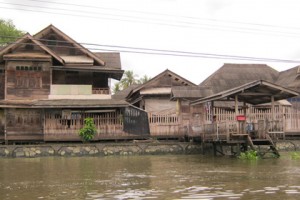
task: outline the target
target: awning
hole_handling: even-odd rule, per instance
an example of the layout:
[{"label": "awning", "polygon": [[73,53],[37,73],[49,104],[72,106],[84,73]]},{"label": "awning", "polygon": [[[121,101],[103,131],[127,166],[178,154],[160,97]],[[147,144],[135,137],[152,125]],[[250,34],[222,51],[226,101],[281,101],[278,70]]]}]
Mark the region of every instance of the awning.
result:
[{"label": "awning", "polygon": [[195,105],[200,104],[211,101],[220,100],[230,100],[235,99],[236,95],[237,97],[239,102],[245,102],[254,105],[271,102],[273,97],[275,102],[276,101],[293,97],[299,95],[297,92],[269,82],[261,80],[258,80],[224,91],[207,97],[196,100],[191,103],[191,105]]}]

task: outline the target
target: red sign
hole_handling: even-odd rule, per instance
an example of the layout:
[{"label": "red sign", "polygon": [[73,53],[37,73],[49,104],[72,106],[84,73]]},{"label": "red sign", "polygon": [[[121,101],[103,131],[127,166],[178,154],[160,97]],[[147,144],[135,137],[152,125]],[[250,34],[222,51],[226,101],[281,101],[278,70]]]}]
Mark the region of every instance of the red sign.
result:
[{"label": "red sign", "polygon": [[236,115],[236,120],[239,121],[246,121],[246,116],[244,115],[238,115],[237,117]]}]

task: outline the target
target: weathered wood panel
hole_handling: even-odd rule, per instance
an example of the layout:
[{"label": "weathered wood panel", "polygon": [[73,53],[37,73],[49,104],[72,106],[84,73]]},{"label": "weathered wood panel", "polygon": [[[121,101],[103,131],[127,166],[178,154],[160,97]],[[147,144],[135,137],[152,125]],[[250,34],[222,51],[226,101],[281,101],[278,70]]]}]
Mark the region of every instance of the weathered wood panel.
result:
[{"label": "weathered wood panel", "polygon": [[42,132],[42,110],[38,109],[15,109],[11,108],[6,110],[7,114],[6,115],[6,127],[7,135],[12,134],[41,134]]},{"label": "weathered wood panel", "polygon": [[43,140],[42,117],[42,110],[38,109],[6,109],[6,140],[17,140],[21,141],[26,140]]},{"label": "weathered wood panel", "polygon": [[149,98],[145,99],[145,109],[147,112],[151,112],[168,113],[175,113],[176,111],[176,102],[174,101],[170,101],[170,99],[169,98],[165,98],[161,97],[162,98]]},{"label": "weathered wood panel", "polygon": [[4,109],[0,109],[0,140],[4,140],[4,132],[5,122]]},{"label": "weathered wood panel", "polygon": [[0,68],[0,99],[4,99],[5,84],[5,74],[3,70],[2,72]]},{"label": "weathered wood panel", "polygon": [[16,100],[21,99],[43,99],[47,98],[50,93],[50,86],[51,82],[50,77],[50,62],[30,61],[7,61],[6,67],[7,71],[6,94],[6,99],[12,99]]},{"label": "weathered wood panel", "polygon": [[148,113],[150,130],[150,135],[159,137],[160,136],[182,136],[186,133],[185,132],[182,128],[179,117],[175,114],[162,114]]}]

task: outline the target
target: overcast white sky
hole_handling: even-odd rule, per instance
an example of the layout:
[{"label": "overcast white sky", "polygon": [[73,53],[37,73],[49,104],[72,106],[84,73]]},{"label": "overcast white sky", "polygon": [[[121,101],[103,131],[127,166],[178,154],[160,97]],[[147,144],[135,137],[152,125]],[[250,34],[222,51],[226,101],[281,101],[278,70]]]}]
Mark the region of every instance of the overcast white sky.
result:
[{"label": "overcast white sky", "polygon": [[[201,82],[225,63],[265,63],[280,71],[296,66],[300,64],[300,0],[294,0],[155,0],[87,0],[83,1],[77,0],[0,0],[0,18],[12,19],[16,27],[29,33],[34,34],[50,24],[54,25],[80,43],[91,43],[105,45],[109,45],[194,52],[198,53],[221,54],[239,56],[280,59],[299,61],[295,63],[276,62],[214,59],[210,58],[140,54],[134,53],[121,53],[122,65],[124,70],[132,70],[140,76],[146,74],[153,77],[167,68],[197,84]],[[104,47],[93,47],[104,49]]]}]

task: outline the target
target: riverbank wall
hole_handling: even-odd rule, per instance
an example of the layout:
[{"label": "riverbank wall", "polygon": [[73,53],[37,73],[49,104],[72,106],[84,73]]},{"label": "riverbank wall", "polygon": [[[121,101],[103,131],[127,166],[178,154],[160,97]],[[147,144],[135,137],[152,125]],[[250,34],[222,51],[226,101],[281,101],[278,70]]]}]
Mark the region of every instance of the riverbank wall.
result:
[{"label": "riverbank wall", "polygon": [[[85,144],[81,143],[50,143],[34,145],[0,145],[0,157],[25,157],[29,158],[51,156],[58,156],[62,157],[75,156],[109,156],[118,155],[122,156],[139,155],[147,155],[180,154],[199,154],[203,153],[203,149],[206,154],[212,152],[212,147],[209,145],[203,147],[201,143],[187,142],[151,142],[147,143],[131,142],[124,143],[89,143]],[[300,151],[300,140],[293,140],[291,141],[278,141],[276,144],[277,149],[280,151]]]},{"label": "riverbank wall", "polygon": [[148,143],[130,142],[125,143],[89,143],[85,144],[79,143],[63,143],[31,145],[0,145],[0,157],[24,157],[31,158],[35,157],[54,156],[66,156],[64,157],[73,156],[107,156],[118,155],[122,156],[137,155],[148,155],[171,154],[197,154],[202,153],[202,147],[200,143],[180,142],[152,142]]}]

